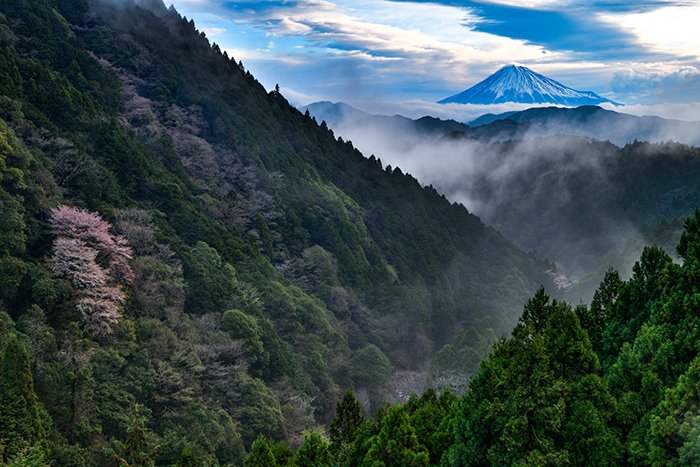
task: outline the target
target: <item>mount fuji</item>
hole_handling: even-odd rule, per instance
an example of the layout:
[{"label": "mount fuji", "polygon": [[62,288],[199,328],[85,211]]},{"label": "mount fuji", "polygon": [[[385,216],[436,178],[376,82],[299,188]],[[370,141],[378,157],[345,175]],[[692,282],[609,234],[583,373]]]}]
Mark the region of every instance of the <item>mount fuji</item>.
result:
[{"label": "mount fuji", "polygon": [[544,104],[556,104],[566,106],[596,105],[607,102],[616,105],[622,105],[597,95],[591,91],[581,91],[570,88],[550,78],[535,72],[524,66],[510,65],[500,69],[492,75],[463,92],[439,101],[439,104],[457,103],[462,104],[488,104],[511,103]]}]

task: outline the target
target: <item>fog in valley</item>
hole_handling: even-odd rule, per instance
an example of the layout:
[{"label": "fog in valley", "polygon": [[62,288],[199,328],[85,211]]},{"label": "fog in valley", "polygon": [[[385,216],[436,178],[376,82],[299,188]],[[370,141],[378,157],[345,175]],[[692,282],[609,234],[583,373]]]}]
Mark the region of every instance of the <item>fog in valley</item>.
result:
[{"label": "fog in valley", "polygon": [[[346,111],[329,124],[338,136],[350,141],[367,156],[374,154],[384,164],[412,174],[424,185],[432,185],[451,200],[462,204],[521,248],[555,264],[557,271],[566,277],[559,280],[562,296],[575,302],[589,302],[597,285],[607,269],[611,267],[627,277],[645,245],[660,244],[672,257],[684,219],[698,200],[693,188],[700,179],[696,154],[690,148],[667,141],[686,141],[692,143],[699,133],[692,131],[694,124],[689,124],[685,136],[680,125],[674,125],[675,134],[664,135],[663,121],[654,127],[649,121],[621,121],[617,126],[590,121],[579,129],[578,134],[602,133],[615,144],[577,135],[572,126],[523,124],[504,133],[497,129],[487,138],[475,138],[460,132],[421,131],[412,120],[399,117],[375,117]],[[660,144],[648,145],[635,143],[634,133],[642,133]]]}]

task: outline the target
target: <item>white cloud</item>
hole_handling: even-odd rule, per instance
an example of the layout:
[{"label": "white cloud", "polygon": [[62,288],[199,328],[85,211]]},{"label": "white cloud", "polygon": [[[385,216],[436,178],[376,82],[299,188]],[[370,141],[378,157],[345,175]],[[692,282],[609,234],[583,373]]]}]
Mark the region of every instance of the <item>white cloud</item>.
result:
[{"label": "white cloud", "polygon": [[541,9],[555,7],[560,7],[571,3],[570,1],[562,0],[493,0],[485,2],[487,3],[497,4],[510,6],[515,7],[520,7],[537,9]]},{"label": "white cloud", "polygon": [[621,14],[598,14],[599,19],[610,23],[627,30],[636,36],[641,44],[660,53],[668,53],[680,56],[692,56],[700,59],[700,29],[697,24],[700,17],[700,6],[697,1],[687,6],[670,6],[641,13]]},{"label": "white cloud", "polygon": [[[525,62],[542,60],[544,48],[521,41],[475,31],[468,26],[481,20],[468,9],[434,4],[408,3],[397,3],[385,1],[347,0],[342,3],[320,0],[315,0],[293,4],[282,4],[259,11],[248,13],[248,19],[267,29],[275,36],[301,37],[320,48],[351,52],[355,58],[371,61],[395,61],[400,58],[406,61],[403,70],[411,68],[413,74],[429,74],[435,77],[439,76],[459,87],[513,60]],[[563,58],[551,52],[546,56],[549,61]]]},{"label": "white cloud", "polygon": [[637,104],[627,105],[622,108],[617,108],[607,104],[601,105],[607,109],[639,116],[646,116],[651,115],[669,119],[700,122],[700,98],[699,101],[682,103],[642,104]]},{"label": "white cloud", "polygon": [[314,96],[300,92],[292,88],[285,86],[281,86],[280,89],[281,94],[289,101],[291,105],[300,108],[309,103],[316,102],[323,100],[320,96]]},{"label": "white cloud", "polygon": [[213,37],[224,33],[227,31],[225,28],[219,27],[205,27],[201,30],[209,37]]},{"label": "white cloud", "polygon": [[611,79],[610,87],[616,95],[633,97],[632,103],[644,101],[650,103],[671,102],[684,102],[700,100],[700,70],[697,66],[687,65],[679,63],[661,63],[648,65],[624,67],[618,70]]}]

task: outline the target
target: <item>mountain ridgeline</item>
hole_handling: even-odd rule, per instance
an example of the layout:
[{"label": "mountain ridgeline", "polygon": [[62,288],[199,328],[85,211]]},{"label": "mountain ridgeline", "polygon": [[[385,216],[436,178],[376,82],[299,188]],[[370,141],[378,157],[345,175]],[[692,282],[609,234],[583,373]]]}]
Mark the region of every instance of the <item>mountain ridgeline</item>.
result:
[{"label": "mountain ridgeline", "polygon": [[[435,354],[450,368],[451,341],[460,342],[465,353],[480,335],[479,355],[487,354],[490,343],[516,323],[520,304],[542,284],[551,284],[550,265],[524,253],[459,205],[374,157],[367,158],[321,123],[291,107],[278,91],[267,92],[243,66],[207,40],[195,25],[158,1],[0,0],[0,275],[0,459],[18,465],[163,465],[240,464],[258,435],[297,447],[306,433],[330,422],[343,389],[353,388],[368,411],[424,386]],[[280,444],[274,454],[282,456],[286,445]],[[439,381],[439,368],[429,373]],[[466,370],[456,376],[465,382]]]}]

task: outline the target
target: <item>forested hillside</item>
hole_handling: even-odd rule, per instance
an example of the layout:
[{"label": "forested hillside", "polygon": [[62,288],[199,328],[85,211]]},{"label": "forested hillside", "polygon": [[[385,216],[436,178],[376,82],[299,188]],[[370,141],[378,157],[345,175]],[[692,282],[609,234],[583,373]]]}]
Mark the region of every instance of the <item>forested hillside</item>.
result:
[{"label": "forested hillside", "polygon": [[[451,203],[432,188],[424,188],[412,177],[365,156],[314,119],[293,109],[278,91],[266,92],[243,65],[211,45],[195,25],[158,1],[133,3],[72,0],[0,0],[0,369],[0,459],[12,465],[184,465],[241,464],[258,435],[297,447],[308,432],[330,423],[343,389],[352,388],[369,410],[419,385],[405,373],[425,375],[436,350],[448,364],[454,338],[461,352],[474,336],[506,333],[516,321],[519,304],[550,279],[549,266],[520,251],[460,205]],[[282,457],[289,454],[281,443],[274,451]],[[488,348],[491,339],[485,336],[478,349]]]},{"label": "forested hillside", "polygon": [[[455,466],[506,465],[699,465],[700,461],[700,319],[698,312],[700,292],[700,210],[687,221],[677,251],[683,262],[679,265],[658,247],[647,247],[634,267],[632,278],[623,282],[615,270],[609,271],[589,307],[582,305],[575,307],[552,299],[541,289],[523,307],[522,315],[510,338],[499,340],[469,385],[469,391],[460,398],[448,391],[439,394],[431,390],[365,419],[351,393],[345,396],[332,423],[330,442],[308,437],[294,458],[304,457],[304,465],[432,465]],[[265,465],[287,465],[278,448],[272,449],[266,439],[260,438],[247,460],[253,466],[267,449],[273,462]]]}]

